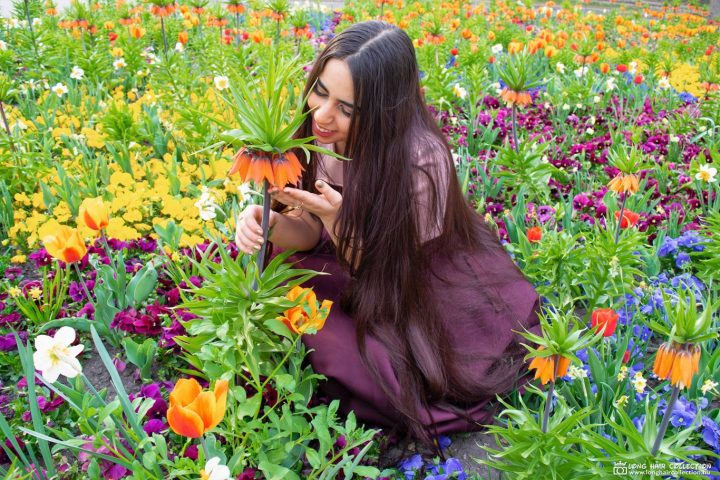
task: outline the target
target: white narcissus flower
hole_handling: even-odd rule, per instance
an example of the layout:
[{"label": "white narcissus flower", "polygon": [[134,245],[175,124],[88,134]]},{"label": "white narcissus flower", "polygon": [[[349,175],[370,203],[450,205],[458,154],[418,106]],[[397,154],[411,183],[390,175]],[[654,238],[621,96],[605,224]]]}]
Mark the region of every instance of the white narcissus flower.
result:
[{"label": "white narcissus flower", "polygon": [[7,45],[5,41],[0,40],[0,50],[7,50]]},{"label": "white narcissus flower", "polygon": [[503,45],[501,44],[497,44],[491,47],[491,52],[496,55],[502,52],[503,50]]},{"label": "white narcissus flower", "polygon": [[214,84],[217,89],[222,91],[223,90],[227,89],[229,86],[229,80],[227,76],[215,76],[214,79]]},{"label": "white narcissus flower", "polygon": [[177,42],[175,46],[175,50],[180,53],[184,52],[184,46],[181,42]]},{"label": "white narcissus flower", "polygon": [[50,89],[59,97],[61,97],[65,94],[68,93],[68,87],[63,84],[59,82]]},{"label": "white narcissus flower", "polygon": [[207,461],[205,467],[201,473],[202,480],[230,480],[230,471],[228,467],[224,465],[220,465],[220,457],[214,457]]},{"label": "white narcissus flower", "polygon": [[126,63],[123,57],[118,57],[113,63],[113,65],[116,70],[119,69],[126,67]]},{"label": "white narcissus flower", "polygon": [[711,183],[716,181],[715,177],[717,174],[717,168],[711,167],[708,163],[699,167],[698,173],[696,173],[695,177],[697,180],[701,180],[706,182]]},{"label": "white narcissus flower", "polygon": [[76,80],[82,80],[84,76],[84,70],[78,66],[73,66],[70,76],[72,78]]},{"label": "white narcissus flower", "polygon": [[54,336],[42,335],[37,336],[35,340],[35,351],[33,355],[33,359],[36,369],[39,370],[48,382],[53,383],[58,379],[59,375],[63,375],[69,378],[73,378],[82,372],[82,367],[76,357],[83,351],[84,345],[71,346],[76,337],[75,329],[65,326],[57,330]]},{"label": "white narcissus flower", "polygon": [[453,91],[456,96],[462,99],[465,99],[467,95],[467,90],[458,84],[454,84]]},{"label": "white narcissus flower", "polygon": [[199,199],[194,205],[198,208],[200,217],[206,221],[216,218],[216,209],[220,207],[216,204],[207,187],[203,185],[201,197]]},{"label": "white narcissus flower", "polygon": [[661,78],[658,83],[659,88],[663,89],[667,89],[671,87],[671,85],[667,77],[661,77]]}]

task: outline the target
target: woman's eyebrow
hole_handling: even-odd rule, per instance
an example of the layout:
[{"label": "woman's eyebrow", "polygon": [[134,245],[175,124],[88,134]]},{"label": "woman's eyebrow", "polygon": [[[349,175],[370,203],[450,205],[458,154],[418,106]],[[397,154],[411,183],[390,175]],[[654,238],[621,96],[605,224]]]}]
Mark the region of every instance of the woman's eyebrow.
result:
[{"label": "woman's eyebrow", "polygon": [[[338,102],[348,107],[349,108],[354,109],[355,107],[352,103],[341,100],[338,100]],[[319,77],[317,79],[318,86],[327,92],[329,92],[329,91],[322,81],[321,81]]]}]

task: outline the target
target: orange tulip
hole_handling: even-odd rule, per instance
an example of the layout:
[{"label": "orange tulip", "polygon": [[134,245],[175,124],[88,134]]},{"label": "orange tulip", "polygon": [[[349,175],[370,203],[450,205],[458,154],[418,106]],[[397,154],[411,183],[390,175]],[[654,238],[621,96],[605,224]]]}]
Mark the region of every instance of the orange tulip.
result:
[{"label": "orange tulip", "polygon": [[[634,227],[639,220],[640,216],[636,213],[626,208],[623,212],[623,216],[620,227],[622,229],[626,229],[629,227]],[[618,220],[620,216],[620,211],[615,212],[615,219]]]},{"label": "orange tulip", "polygon": [[55,235],[50,235],[43,238],[43,242],[48,253],[53,257],[67,263],[73,263],[82,259],[88,251],[77,229],[74,229],[67,226],[60,226]]},{"label": "orange tulip", "polygon": [[98,231],[109,226],[109,212],[107,207],[101,198],[90,198],[83,200],[79,208],[78,221],[93,230]]},{"label": "orange tulip", "polygon": [[314,291],[311,289],[294,286],[287,295],[288,300],[294,301],[301,300],[300,304],[285,311],[283,317],[277,317],[293,331],[298,334],[301,334],[312,328],[318,331],[323,328],[326,319],[328,315],[333,302],[324,299],[318,310],[318,303]]},{"label": "orange tulip", "polygon": [[145,29],[142,28],[138,26],[131,26],[129,30],[132,37],[136,39],[140,39],[145,33]]},{"label": "orange tulip", "polygon": [[178,33],[178,42],[184,45],[185,44],[187,44],[189,37],[188,32],[184,31],[182,31]]},{"label": "orange tulip", "polygon": [[[547,357],[534,357],[529,367],[529,371],[535,369],[536,373],[534,379],[540,379],[543,386],[550,381],[555,381],[555,379],[566,375],[570,362],[569,358],[561,356],[559,358],[557,372],[557,377],[555,377],[555,359],[559,355],[554,355]],[[544,350],[543,345],[538,350]]]},{"label": "orange tulip", "polygon": [[214,391],[204,391],[195,379],[179,379],[170,395],[170,406],[167,412],[167,420],[172,430],[177,434],[191,438],[197,438],[218,425],[225,415],[228,384],[227,380],[220,380],[216,382]]}]

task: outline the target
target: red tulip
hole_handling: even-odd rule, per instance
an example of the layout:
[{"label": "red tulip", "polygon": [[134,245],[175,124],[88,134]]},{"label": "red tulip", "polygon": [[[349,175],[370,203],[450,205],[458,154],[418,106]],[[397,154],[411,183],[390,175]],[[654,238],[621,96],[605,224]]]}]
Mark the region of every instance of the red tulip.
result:
[{"label": "red tulip", "polygon": [[457,56],[458,54],[458,50],[457,48],[453,48],[451,49],[451,53],[453,56]]},{"label": "red tulip", "polygon": [[528,229],[527,234],[528,241],[532,242],[530,243],[535,243],[539,242],[542,238],[542,231],[540,227],[536,226],[535,226]]},{"label": "red tulip", "polygon": [[617,326],[618,315],[612,308],[603,308],[601,309],[597,309],[592,312],[591,319],[591,326],[598,332],[602,331],[604,337],[608,337],[614,334]]},{"label": "red tulip", "polygon": [[634,83],[639,85],[640,84],[644,81],[644,77],[641,75],[636,75],[634,78]]},{"label": "red tulip", "polygon": [[628,68],[626,65],[622,64],[618,64],[616,67],[616,70],[621,73],[623,73],[627,72]]},{"label": "red tulip", "polygon": [[[621,229],[625,229],[629,227],[634,227],[637,223],[640,217],[638,214],[626,208],[623,212],[623,216],[620,227]],[[615,219],[618,220],[620,215],[619,211],[615,213]]]}]

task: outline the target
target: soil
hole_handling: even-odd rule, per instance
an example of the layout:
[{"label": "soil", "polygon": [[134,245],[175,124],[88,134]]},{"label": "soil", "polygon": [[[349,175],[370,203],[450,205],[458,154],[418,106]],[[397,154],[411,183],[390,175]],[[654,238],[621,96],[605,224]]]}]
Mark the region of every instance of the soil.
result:
[{"label": "soil", "polygon": [[[99,391],[104,388],[108,388],[108,400],[114,399],[116,395],[112,380],[99,355],[93,351],[91,355],[80,360],[83,366],[83,372],[95,388]],[[142,385],[138,377],[134,373],[136,369],[133,365],[128,363],[126,369],[122,372],[118,372],[122,381],[123,386],[128,394],[137,393]],[[125,356],[123,350],[115,348],[105,345],[112,359],[118,356],[123,360]]]}]

